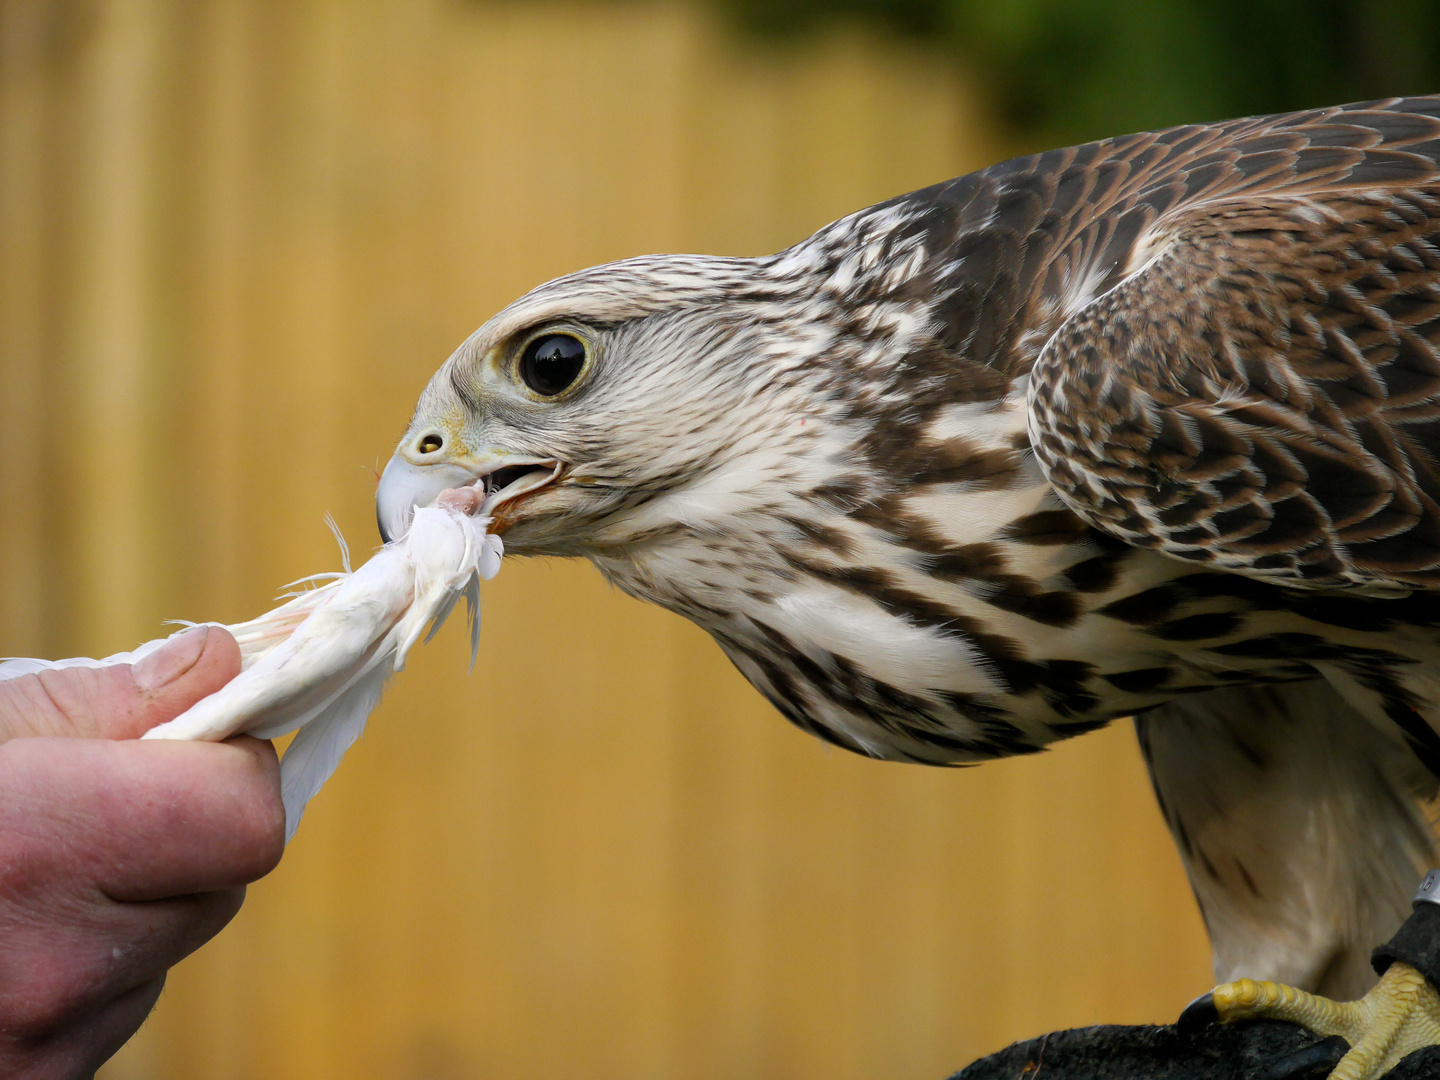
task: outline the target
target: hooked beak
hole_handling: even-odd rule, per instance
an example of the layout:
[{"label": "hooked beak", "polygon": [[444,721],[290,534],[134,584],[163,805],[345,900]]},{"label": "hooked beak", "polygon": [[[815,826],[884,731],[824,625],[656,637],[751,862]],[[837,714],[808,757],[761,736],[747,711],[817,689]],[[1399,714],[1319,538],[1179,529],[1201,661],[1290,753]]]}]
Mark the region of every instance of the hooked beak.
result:
[{"label": "hooked beak", "polygon": [[553,483],[560,475],[563,465],[556,460],[499,456],[473,466],[450,462],[416,465],[398,452],[391,459],[381,476],[376,495],[377,522],[382,539],[388,543],[407,534],[415,508],[429,505],[444,491],[481,482],[485,497],[480,513],[493,515],[496,508]]}]

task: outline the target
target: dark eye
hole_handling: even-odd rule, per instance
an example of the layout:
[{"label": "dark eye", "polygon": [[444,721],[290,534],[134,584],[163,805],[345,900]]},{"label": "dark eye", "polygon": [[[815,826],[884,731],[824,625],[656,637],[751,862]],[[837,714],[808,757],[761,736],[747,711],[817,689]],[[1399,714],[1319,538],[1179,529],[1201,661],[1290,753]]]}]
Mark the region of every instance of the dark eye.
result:
[{"label": "dark eye", "polygon": [[551,334],[538,337],[526,347],[520,359],[519,371],[522,381],[534,392],[546,397],[558,395],[574,383],[584,365],[586,353],[584,344],[575,337],[567,334]]}]

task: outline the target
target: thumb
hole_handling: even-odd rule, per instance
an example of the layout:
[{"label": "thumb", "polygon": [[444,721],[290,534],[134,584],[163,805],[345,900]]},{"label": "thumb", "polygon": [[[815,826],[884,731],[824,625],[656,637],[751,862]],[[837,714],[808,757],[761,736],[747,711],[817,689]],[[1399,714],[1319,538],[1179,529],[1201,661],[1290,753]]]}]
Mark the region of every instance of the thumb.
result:
[{"label": "thumb", "polygon": [[180,632],[136,663],[48,670],[0,681],[0,742],[23,736],[60,736],[118,739],[136,738],[154,726],[174,718],[197,701],[220,688],[240,671],[240,652],[232,634],[220,627],[201,625]]}]

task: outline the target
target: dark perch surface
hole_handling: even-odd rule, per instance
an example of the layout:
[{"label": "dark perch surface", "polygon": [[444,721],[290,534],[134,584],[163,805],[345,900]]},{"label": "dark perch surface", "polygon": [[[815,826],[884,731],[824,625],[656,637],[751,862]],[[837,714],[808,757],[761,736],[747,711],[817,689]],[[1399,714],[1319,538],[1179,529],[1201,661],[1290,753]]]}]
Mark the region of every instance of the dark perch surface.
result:
[{"label": "dark perch surface", "polygon": [[[1313,1035],[1291,1024],[1263,1021],[1210,1028],[1197,1035],[1181,1035],[1173,1026],[1101,1026],[1062,1031],[1015,1044],[962,1070],[952,1080],[1237,1080],[1255,1080],[1278,1059],[1317,1042]],[[1440,1077],[1440,1047],[1430,1047],[1410,1055],[1386,1076],[1386,1080],[1435,1080]],[[1312,1074],[1315,1080],[1322,1080],[1328,1070],[1323,1068]]]}]

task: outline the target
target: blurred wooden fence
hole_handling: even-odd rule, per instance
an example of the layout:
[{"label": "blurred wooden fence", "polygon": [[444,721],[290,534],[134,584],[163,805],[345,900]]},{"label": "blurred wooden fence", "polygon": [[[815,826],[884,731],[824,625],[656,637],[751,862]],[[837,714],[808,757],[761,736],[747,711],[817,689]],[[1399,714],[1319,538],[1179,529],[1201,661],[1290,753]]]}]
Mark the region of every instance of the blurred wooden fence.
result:
[{"label": "blurred wooden fence", "polygon": [[[984,164],[996,155],[963,81],[936,58],[844,32],[805,48],[743,46],[685,6],[416,0],[0,0],[0,654],[104,654],[157,634],[165,617],[241,619],[265,607],[278,584],[337,563],[322,517],[330,509],[360,549],[373,542],[371,467],[387,457],[428,374],[476,324],[531,284],[587,264],[657,249],[749,253],[776,250],[844,211]],[[955,772],[863,762],[790,730],[688,623],[610,593],[586,565],[513,563],[486,589],[482,660],[470,676],[457,629],[419,653],[308,818],[279,871],[255,888],[233,927],[175,973],[156,1015],[104,1077],[693,1080],[937,1080],[979,1053],[1059,1025],[1168,1018],[1209,980],[1202,932],[1124,725],[1035,759]]]}]

